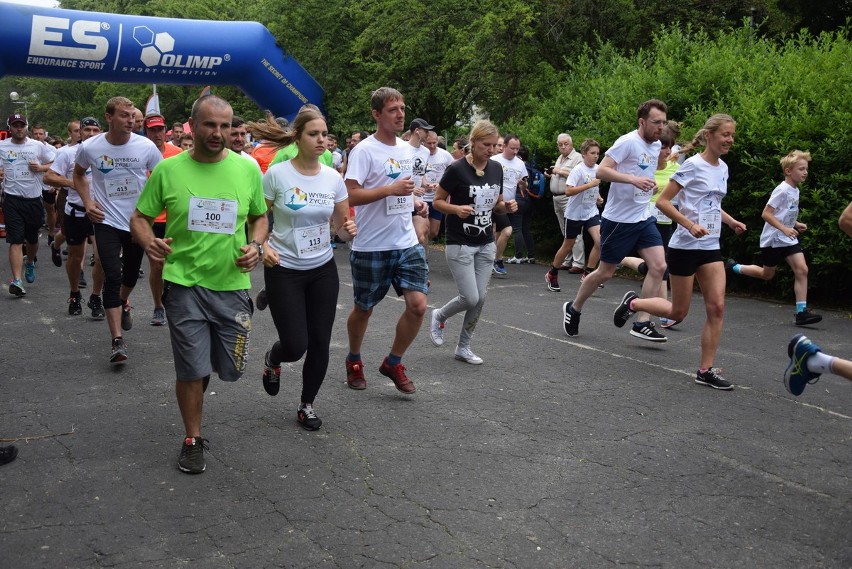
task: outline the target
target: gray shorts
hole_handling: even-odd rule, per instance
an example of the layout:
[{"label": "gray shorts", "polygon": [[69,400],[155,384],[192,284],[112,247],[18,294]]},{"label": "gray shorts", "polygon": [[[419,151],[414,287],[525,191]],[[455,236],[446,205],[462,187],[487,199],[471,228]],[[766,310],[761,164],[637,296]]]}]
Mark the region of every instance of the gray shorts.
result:
[{"label": "gray shorts", "polygon": [[187,287],[166,280],[164,284],[163,301],[167,313],[177,381],[191,381],[206,377],[216,372],[223,381],[237,381],[246,369],[253,305],[247,290],[229,291],[213,291],[199,286]]}]

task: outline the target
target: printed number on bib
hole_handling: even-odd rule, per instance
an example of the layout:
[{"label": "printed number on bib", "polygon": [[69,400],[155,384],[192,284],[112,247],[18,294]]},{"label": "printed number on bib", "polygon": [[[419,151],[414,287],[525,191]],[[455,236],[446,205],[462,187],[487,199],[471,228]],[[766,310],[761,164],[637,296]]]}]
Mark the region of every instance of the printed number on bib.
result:
[{"label": "printed number on bib", "polygon": [[138,179],[134,176],[119,176],[121,177],[109,178],[105,180],[108,199],[112,201],[127,199],[133,199],[137,198],[140,192],[140,184]]},{"label": "printed number on bib", "polygon": [[238,204],[235,200],[227,200],[207,198],[190,197],[190,205],[187,230],[208,233],[235,234],[236,224]]},{"label": "printed number on bib", "polygon": [[387,215],[392,215],[411,214],[414,209],[414,199],[413,195],[409,195],[405,196],[389,196],[386,198],[386,211]]},{"label": "printed number on bib", "polygon": [[298,255],[301,258],[311,257],[315,253],[327,250],[330,246],[330,232],[328,223],[302,228],[295,228],[295,233]]},{"label": "printed number on bib", "polygon": [[480,215],[486,212],[490,212],[494,207],[496,203],[498,195],[498,190],[495,188],[488,188],[486,189],[480,189],[474,197],[474,207],[476,215]]}]

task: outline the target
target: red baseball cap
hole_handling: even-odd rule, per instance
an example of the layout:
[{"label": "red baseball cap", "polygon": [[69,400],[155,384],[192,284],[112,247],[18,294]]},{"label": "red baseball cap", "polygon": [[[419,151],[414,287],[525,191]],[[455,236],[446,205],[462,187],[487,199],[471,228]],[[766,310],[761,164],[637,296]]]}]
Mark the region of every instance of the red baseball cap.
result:
[{"label": "red baseball cap", "polygon": [[164,117],[160,115],[150,115],[145,117],[144,124],[145,128],[162,127],[166,126]]}]

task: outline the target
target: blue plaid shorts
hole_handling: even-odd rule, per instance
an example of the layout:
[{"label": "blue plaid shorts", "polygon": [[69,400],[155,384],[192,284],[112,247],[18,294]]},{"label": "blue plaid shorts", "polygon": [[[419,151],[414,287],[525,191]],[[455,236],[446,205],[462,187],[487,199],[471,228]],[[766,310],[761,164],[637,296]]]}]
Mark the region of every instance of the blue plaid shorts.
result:
[{"label": "blue plaid shorts", "polygon": [[406,249],[370,252],[351,251],[350,258],[355,306],[366,311],[378,304],[386,295],[391,285],[399,297],[405,289],[427,294],[428,265],[424,248],[419,244]]}]

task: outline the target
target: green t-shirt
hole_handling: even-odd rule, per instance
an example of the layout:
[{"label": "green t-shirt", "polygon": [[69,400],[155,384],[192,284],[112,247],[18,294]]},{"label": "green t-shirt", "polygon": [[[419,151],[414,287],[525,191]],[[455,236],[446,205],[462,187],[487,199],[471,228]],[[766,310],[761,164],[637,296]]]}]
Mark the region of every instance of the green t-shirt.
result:
[{"label": "green t-shirt", "polygon": [[168,213],[165,236],[172,239],[172,253],[166,256],[163,274],[163,279],[185,286],[199,286],[216,291],[244,290],[251,288],[249,273],[243,273],[234,261],[244,254],[239,248],[247,244],[245,228],[248,216],[261,216],[267,211],[264,197],[260,170],[250,162],[230,152],[224,160],[214,163],[201,163],[192,159],[189,152],[184,152],[159,164],[153,171],[143,189],[136,206],[139,213],[154,218],[165,208]]},{"label": "green t-shirt", "polygon": [[[271,166],[280,162],[290,160],[298,154],[298,146],[294,143],[291,144],[277,151],[269,166]],[[320,163],[333,168],[333,155],[327,148],[319,158]]]}]

